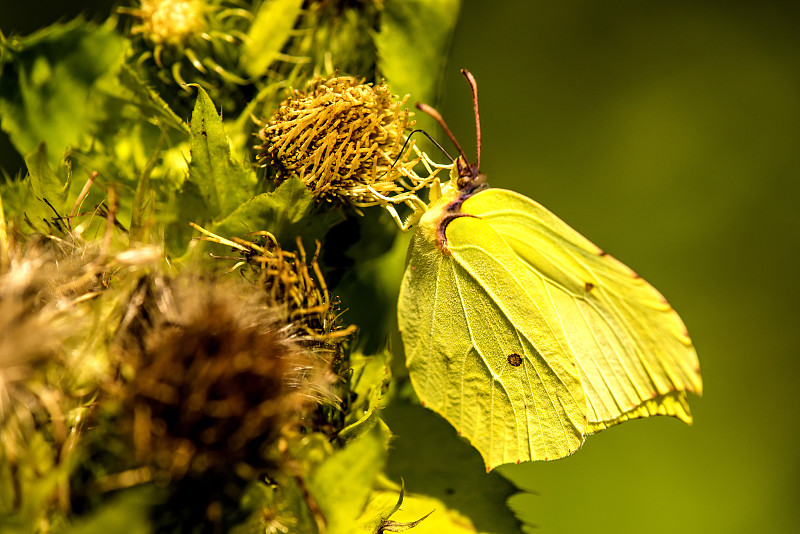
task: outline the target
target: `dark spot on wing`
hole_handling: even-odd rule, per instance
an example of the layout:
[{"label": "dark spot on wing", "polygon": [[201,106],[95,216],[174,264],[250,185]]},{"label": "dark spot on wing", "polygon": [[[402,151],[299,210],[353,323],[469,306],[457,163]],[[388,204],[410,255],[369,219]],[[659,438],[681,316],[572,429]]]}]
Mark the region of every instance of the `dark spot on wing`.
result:
[{"label": "dark spot on wing", "polygon": [[522,358],[519,354],[513,353],[507,357],[507,359],[508,363],[513,366],[516,367],[520,366],[523,362]]},{"label": "dark spot on wing", "polygon": [[592,290],[595,286],[594,284],[590,282],[586,282],[585,285],[585,290],[587,293],[592,291]]},{"label": "dark spot on wing", "polygon": [[455,489],[450,487],[446,487],[444,492],[445,492],[446,495],[452,495],[455,493]]}]

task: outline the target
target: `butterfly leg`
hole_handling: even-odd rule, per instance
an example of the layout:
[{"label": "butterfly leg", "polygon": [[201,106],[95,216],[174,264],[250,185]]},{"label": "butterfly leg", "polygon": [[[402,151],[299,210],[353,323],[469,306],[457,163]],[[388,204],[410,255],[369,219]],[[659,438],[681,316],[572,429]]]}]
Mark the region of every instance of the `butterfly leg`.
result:
[{"label": "butterfly leg", "polygon": [[[418,223],[422,216],[427,210],[427,204],[415,195],[406,194],[390,197],[383,195],[370,186],[366,186],[374,197],[390,214],[402,232],[407,232]],[[401,202],[404,203],[411,208],[412,212],[403,222],[394,205]]]}]

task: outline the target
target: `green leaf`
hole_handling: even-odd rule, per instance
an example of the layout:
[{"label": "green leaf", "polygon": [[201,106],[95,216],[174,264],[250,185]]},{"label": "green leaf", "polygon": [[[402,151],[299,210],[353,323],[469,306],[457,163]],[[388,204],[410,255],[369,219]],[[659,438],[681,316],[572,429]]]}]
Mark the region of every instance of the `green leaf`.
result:
[{"label": "green leaf", "polygon": [[246,72],[252,77],[259,77],[264,75],[269,67],[279,55],[289,38],[302,9],[303,0],[268,0],[262,4],[248,33],[245,48],[240,63]]},{"label": "green leaf", "polygon": [[189,167],[189,180],[197,185],[206,204],[210,209],[211,218],[228,215],[252,196],[257,180],[254,171],[245,165],[232,162],[229,141],[223,126],[222,120],[208,94],[198,85],[198,96],[190,124],[191,134],[191,161]]},{"label": "green leaf", "polygon": [[393,488],[376,490],[371,496],[369,503],[362,517],[362,524],[368,532],[375,533],[378,527],[382,528],[381,532],[400,532],[409,531],[413,534],[473,534],[478,531],[469,518],[449,508],[440,500],[429,496],[406,493],[402,495],[402,505],[397,509],[398,498],[403,490]]},{"label": "green leaf", "polygon": [[309,489],[325,518],[328,534],[350,534],[355,532],[354,526],[361,515],[372,491],[373,483],[385,464],[388,445],[388,429],[382,424],[376,424],[369,431],[353,441],[327,459],[316,469],[308,483]]},{"label": "green leaf", "polygon": [[296,238],[300,237],[305,245],[312,245],[316,239],[322,240],[329,228],[341,220],[342,216],[337,211],[319,212],[312,196],[301,180],[295,178],[291,178],[279,186],[274,192],[257,195],[239,207],[228,216],[211,226],[210,230],[216,234],[225,237],[240,236],[250,232],[266,230],[272,233],[285,248],[292,248]]},{"label": "green leaf", "polygon": [[105,534],[109,533],[132,534],[149,534],[152,530],[149,519],[149,511],[153,503],[154,489],[146,487],[124,492],[86,517],[76,522],[70,527],[63,530],[63,534]]},{"label": "green leaf", "polygon": [[[395,398],[383,412],[384,418],[393,431],[393,438],[386,473],[397,482],[404,480],[408,491],[415,494],[421,494],[440,501],[449,509],[467,517],[479,532],[508,533],[520,533],[520,523],[506,505],[507,499],[517,492],[517,488],[497,473],[486,473],[485,466],[479,453],[457,435],[455,431],[445,420],[426,408]],[[404,516],[406,521],[411,520],[412,516]],[[428,519],[435,519],[435,514]]]},{"label": "green leaf", "polygon": [[37,147],[36,151],[26,156],[25,161],[29,171],[29,177],[30,187],[33,195],[36,199],[47,200],[58,213],[66,215],[65,211],[69,185],[69,179],[64,183],[51,168],[48,162],[48,158],[47,149],[44,142]]},{"label": "green leaf", "polygon": [[126,95],[133,104],[140,108],[144,117],[151,118],[158,118],[160,123],[179,131],[189,133],[189,129],[185,121],[180,118],[169,106],[160,95],[143,81],[137,72],[127,65],[123,65],[120,71],[119,81],[130,94]]},{"label": "green leaf", "polygon": [[87,110],[92,90],[101,79],[113,76],[122,59],[125,41],[116,31],[112,21],[101,26],[78,19],[65,24],[56,24],[26,37],[0,40],[2,63],[0,77],[0,115],[3,129],[8,133],[13,144],[21,154],[31,153],[42,141],[50,148],[50,163],[54,164],[61,160],[65,147],[78,145],[91,125],[91,116]]},{"label": "green leaf", "polygon": [[58,167],[65,174],[62,178],[51,167],[48,161],[48,155],[45,145],[41,144],[36,151],[29,154],[25,159],[29,172],[25,179],[9,182],[0,187],[3,198],[6,217],[14,222],[26,232],[32,231],[50,234],[52,230],[52,222],[68,215],[68,190],[70,186],[70,180],[66,173],[66,168],[63,164]]},{"label": "green leaf", "polygon": [[346,426],[338,433],[339,442],[347,443],[371,429],[374,424],[380,419],[379,415],[391,377],[389,364],[391,356],[388,350],[372,355],[366,355],[360,352],[355,352],[350,355],[350,366],[352,370],[351,391],[354,397],[347,411]]},{"label": "green leaf", "polygon": [[[378,55],[379,72],[385,77],[394,92],[400,95],[411,94],[414,101],[433,103],[437,100],[441,78],[445,66],[451,39],[460,7],[460,0],[386,0],[382,14],[380,30],[375,38]],[[425,115],[417,114],[418,127],[430,129],[434,123]]]},{"label": "green leaf", "polygon": [[165,234],[165,244],[168,251],[175,256],[181,256],[186,250],[194,234],[194,230],[187,223],[206,220],[207,215],[210,211],[197,185],[187,180],[179,190],[172,205],[174,215],[174,219],[167,227]]}]

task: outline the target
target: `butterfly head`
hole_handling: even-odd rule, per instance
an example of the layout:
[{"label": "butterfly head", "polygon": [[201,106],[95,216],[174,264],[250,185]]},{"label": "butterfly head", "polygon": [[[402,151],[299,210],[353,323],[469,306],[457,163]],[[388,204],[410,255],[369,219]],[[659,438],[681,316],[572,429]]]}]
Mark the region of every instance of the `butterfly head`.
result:
[{"label": "butterfly head", "polygon": [[455,166],[457,174],[456,183],[458,190],[464,193],[470,193],[487,185],[487,179],[486,175],[480,172],[479,163],[469,163],[463,156],[459,156],[455,162]]}]

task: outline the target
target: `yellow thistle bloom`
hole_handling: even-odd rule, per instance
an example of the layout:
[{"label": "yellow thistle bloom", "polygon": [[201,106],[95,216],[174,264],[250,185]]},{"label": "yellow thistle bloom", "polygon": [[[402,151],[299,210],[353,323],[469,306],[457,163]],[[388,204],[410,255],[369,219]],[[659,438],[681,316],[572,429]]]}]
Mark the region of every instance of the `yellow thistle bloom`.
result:
[{"label": "yellow thistle bloom", "polygon": [[[144,51],[139,58],[140,64],[152,57],[158,69],[168,70],[175,82],[185,88],[188,81],[206,86],[210,84],[204,79],[211,74],[238,86],[249,82],[237,73],[236,65],[230,61],[236,55],[229,47],[241,44],[245,38],[245,32],[251,23],[253,15],[245,9],[236,7],[223,0],[139,0],[137,7],[121,7],[118,12],[133,17],[134,21],[130,29],[130,35],[135,38],[133,42]],[[189,79],[184,78],[183,65],[187,61],[197,72],[187,74]],[[157,76],[164,82],[170,77],[160,72]]]},{"label": "yellow thistle bloom", "polygon": [[[410,148],[401,154],[407,139],[405,131],[413,125],[409,111],[404,108],[408,96],[401,99],[394,98],[386,84],[372,85],[351,77],[336,77],[313,81],[305,91],[294,90],[289,98],[283,102],[258,135],[262,143],[256,147],[259,162],[276,170],[278,183],[292,175],[298,176],[317,199],[346,202],[361,207],[379,204],[381,195],[397,195],[417,191],[430,183],[438,170],[426,156],[410,143]],[[414,169],[421,162],[426,167],[425,177],[418,175]]]},{"label": "yellow thistle bloom", "polygon": [[173,46],[185,43],[192,34],[198,34],[206,30],[205,12],[207,7],[202,0],[142,0],[140,8],[134,12],[141,21],[133,27],[131,33],[135,35],[140,33],[157,45],[169,45]]}]

